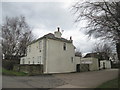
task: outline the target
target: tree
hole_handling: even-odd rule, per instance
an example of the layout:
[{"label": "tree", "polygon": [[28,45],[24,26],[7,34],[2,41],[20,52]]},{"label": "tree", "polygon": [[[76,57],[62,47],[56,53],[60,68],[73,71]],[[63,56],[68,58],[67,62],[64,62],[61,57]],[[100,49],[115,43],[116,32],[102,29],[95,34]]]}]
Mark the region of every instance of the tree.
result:
[{"label": "tree", "polygon": [[2,50],[3,54],[12,56],[13,55],[18,56],[22,56],[26,54],[26,49],[27,45],[32,39],[32,33],[30,28],[26,22],[25,19],[26,18],[22,16],[20,17],[15,17],[9,18],[11,17],[6,17],[5,20],[4,24],[2,26]]},{"label": "tree", "polygon": [[118,2],[104,2],[106,1],[100,2],[85,2],[81,3],[80,1],[76,3],[73,7],[74,8],[72,8],[76,17],[75,23],[78,23],[82,21],[82,20],[86,20],[87,21],[87,25],[85,29],[86,30],[86,34],[88,34],[90,36],[94,36],[96,38],[100,38],[106,40],[111,40],[115,45],[116,43],[116,49],[118,56],[119,61],[120,59],[120,1]]},{"label": "tree", "polygon": [[93,47],[93,52],[96,53],[98,53],[98,58],[101,60],[109,60],[110,57],[112,53],[112,49],[111,46],[106,43],[96,43],[94,49]]},{"label": "tree", "polygon": [[80,50],[78,49],[76,49],[75,53],[75,57],[76,56],[82,57],[82,54]]}]

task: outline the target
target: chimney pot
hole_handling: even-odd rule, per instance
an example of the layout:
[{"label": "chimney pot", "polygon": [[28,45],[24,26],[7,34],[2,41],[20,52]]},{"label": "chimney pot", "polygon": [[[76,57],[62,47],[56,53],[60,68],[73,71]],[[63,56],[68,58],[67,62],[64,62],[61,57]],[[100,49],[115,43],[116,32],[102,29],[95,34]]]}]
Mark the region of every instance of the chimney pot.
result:
[{"label": "chimney pot", "polygon": [[57,27],[59,33],[60,29],[58,26],[58,29]]},{"label": "chimney pot", "polygon": [[70,36],[70,40],[72,40],[72,36]]}]

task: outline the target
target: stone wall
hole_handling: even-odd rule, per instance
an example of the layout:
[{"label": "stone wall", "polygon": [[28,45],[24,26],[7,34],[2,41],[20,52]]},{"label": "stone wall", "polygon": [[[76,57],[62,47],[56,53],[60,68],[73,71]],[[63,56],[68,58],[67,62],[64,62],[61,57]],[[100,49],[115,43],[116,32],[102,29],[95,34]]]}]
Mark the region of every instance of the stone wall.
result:
[{"label": "stone wall", "polygon": [[22,65],[15,65],[13,70],[16,71],[20,72],[18,71],[28,73],[29,75],[33,75],[42,74],[43,72],[43,65],[36,65],[32,64],[28,65],[29,64],[26,64]]}]

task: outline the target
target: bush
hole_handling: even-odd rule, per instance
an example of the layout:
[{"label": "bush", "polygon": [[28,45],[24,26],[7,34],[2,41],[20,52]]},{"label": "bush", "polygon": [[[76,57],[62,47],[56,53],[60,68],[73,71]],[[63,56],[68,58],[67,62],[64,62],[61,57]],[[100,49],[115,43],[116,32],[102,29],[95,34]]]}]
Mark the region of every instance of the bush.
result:
[{"label": "bush", "polygon": [[17,62],[19,61],[11,60],[2,60],[2,67],[8,70],[13,70],[14,65],[19,63]]}]

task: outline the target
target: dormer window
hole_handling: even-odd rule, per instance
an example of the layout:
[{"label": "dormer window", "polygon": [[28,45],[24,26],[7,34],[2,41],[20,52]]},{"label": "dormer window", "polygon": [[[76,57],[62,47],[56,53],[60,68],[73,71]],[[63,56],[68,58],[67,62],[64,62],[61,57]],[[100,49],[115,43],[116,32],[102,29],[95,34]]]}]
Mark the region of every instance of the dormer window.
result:
[{"label": "dormer window", "polygon": [[66,50],[66,43],[64,43],[63,48],[63,50]]}]

